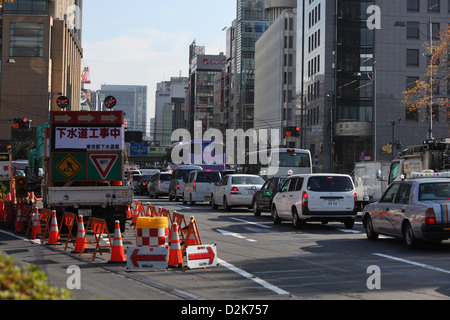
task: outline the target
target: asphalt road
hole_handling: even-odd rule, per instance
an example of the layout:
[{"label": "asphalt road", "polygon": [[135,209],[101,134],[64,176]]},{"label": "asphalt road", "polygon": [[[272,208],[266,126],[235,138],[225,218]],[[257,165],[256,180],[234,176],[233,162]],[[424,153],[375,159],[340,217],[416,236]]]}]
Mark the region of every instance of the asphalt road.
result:
[{"label": "asphalt road", "polygon": [[[170,202],[166,199],[151,200],[145,197],[137,197],[145,204],[151,201],[153,205],[182,213],[188,218],[195,216],[204,244],[216,244],[219,266],[192,270],[186,268],[155,271],[126,269],[125,265],[107,264],[111,254],[98,255],[93,263],[91,253],[85,253],[79,256],[60,246],[54,247],[42,246],[31,241],[4,231],[0,231],[0,251],[7,255],[13,255],[19,264],[36,263],[48,274],[51,284],[65,288],[71,275],[69,267],[76,266],[80,271],[80,289],[72,289],[72,296],[78,300],[104,299],[109,300],[210,300],[254,301],[329,300],[447,300],[450,295],[450,241],[445,241],[439,244],[425,244],[416,250],[408,250],[400,240],[384,237],[375,242],[367,241],[362,224],[358,220],[353,230],[347,230],[341,223],[317,224],[308,224],[301,230],[294,229],[290,222],[274,226],[268,213],[256,218],[250,210],[236,208],[226,213],[220,208],[213,211],[208,204],[188,205]],[[125,248],[136,245],[136,230],[127,224],[127,229],[122,235]]]}]

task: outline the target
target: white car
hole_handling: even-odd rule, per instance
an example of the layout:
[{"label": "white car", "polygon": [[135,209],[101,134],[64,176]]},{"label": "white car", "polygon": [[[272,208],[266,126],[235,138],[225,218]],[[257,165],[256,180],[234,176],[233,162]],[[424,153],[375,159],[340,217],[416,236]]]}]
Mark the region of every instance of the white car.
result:
[{"label": "white car", "polygon": [[222,179],[215,187],[212,194],[211,203],[212,208],[215,209],[219,206],[223,206],[225,211],[229,211],[233,207],[245,207],[252,208],[253,195],[256,191],[260,190],[264,183],[264,181],[261,177],[256,175],[236,174],[230,174],[223,177]]},{"label": "white car", "polygon": [[357,197],[354,184],[350,176],[338,174],[302,174],[289,177],[283,185],[280,192],[274,197],[271,211],[273,220],[276,225],[284,221],[292,221],[296,228],[300,228],[308,221],[318,221],[324,223],[331,221],[335,221],[344,222],[346,228],[353,228],[355,219],[357,214]]},{"label": "white car", "polygon": [[196,170],[190,172],[184,186],[183,197],[183,204],[186,204],[189,200],[191,204],[195,204],[195,202],[211,202],[211,194],[214,188],[214,184],[219,182],[221,180],[221,176],[220,171],[202,170]]}]

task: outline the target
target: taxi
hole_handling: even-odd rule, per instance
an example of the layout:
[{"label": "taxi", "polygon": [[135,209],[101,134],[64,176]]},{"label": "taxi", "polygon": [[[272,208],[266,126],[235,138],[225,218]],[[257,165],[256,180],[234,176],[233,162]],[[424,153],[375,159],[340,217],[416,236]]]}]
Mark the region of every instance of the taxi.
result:
[{"label": "taxi", "polygon": [[417,248],[422,241],[431,240],[438,241],[445,240],[450,238],[450,172],[444,172],[442,173],[413,173],[410,179],[405,179],[392,183],[379,201],[365,207],[363,211],[363,224],[365,228],[368,240],[376,240],[380,234],[403,239],[408,248]]}]

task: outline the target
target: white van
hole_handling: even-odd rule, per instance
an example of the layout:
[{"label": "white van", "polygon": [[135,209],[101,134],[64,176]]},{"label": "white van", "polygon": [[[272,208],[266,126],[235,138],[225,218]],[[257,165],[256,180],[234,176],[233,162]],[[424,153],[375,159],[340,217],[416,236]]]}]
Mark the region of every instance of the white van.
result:
[{"label": "white van", "polygon": [[211,195],[214,188],[214,184],[219,182],[221,179],[221,175],[220,171],[204,170],[195,170],[190,172],[184,186],[183,199],[183,204],[186,204],[189,200],[191,204],[195,204],[195,202],[211,202]]},{"label": "white van", "polygon": [[182,165],[173,170],[169,187],[169,201],[176,200],[174,201],[179,201],[179,199],[183,197],[184,184],[184,180],[187,178],[189,173],[194,170],[203,170],[202,166],[186,165]]},{"label": "white van", "polygon": [[284,220],[288,221],[292,221],[295,227],[300,228],[308,221],[318,221],[324,223],[335,221],[344,222],[346,228],[350,229],[353,228],[357,213],[357,196],[353,181],[349,175],[335,174],[308,174],[306,175],[295,175],[288,178],[283,185],[280,192],[274,198],[271,211],[274,223],[279,224]]}]

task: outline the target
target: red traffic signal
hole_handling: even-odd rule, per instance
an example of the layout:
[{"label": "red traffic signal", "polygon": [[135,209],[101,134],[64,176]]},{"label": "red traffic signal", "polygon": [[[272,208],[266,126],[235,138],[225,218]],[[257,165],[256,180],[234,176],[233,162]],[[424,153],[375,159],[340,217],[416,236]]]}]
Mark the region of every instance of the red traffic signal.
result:
[{"label": "red traffic signal", "polygon": [[32,121],[27,118],[15,118],[14,121],[13,128],[16,129],[30,129],[30,122]]},{"label": "red traffic signal", "polygon": [[106,108],[111,109],[115,107],[117,103],[117,102],[116,98],[112,96],[109,96],[105,98],[104,103],[104,104]]},{"label": "red traffic signal", "polygon": [[70,104],[70,100],[66,97],[64,96],[60,96],[59,98],[58,96],[57,102],[57,106],[62,109],[63,109],[67,108]]},{"label": "red traffic signal", "polygon": [[297,126],[298,127],[288,126],[290,127],[286,127],[284,133],[285,131],[285,137],[299,137],[300,135],[301,127]]}]

